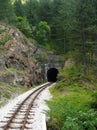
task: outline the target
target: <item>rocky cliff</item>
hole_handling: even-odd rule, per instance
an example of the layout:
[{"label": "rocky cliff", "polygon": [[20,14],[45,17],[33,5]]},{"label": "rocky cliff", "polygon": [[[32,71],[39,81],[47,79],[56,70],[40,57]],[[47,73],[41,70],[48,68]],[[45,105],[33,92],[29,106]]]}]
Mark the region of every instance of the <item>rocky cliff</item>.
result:
[{"label": "rocky cliff", "polygon": [[[39,83],[41,80],[41,69],[36,59],[35,58],[35,54],[37,50],[37,47],[33,44],[28,41],[28,40],[17,28],[0,23],[0,82],[1,82],[9,83],[15,85],[20,84],[26,86],[30,86],[34,84]],[[39,59],[39,54],[38,57]]]}]

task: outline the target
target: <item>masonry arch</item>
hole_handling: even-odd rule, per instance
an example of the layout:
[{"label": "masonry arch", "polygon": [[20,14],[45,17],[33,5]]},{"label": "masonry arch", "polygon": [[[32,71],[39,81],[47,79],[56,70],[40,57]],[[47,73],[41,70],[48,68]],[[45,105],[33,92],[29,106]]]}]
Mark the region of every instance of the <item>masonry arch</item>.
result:
[{"label": "masonry arch", "polygon": [[58,69],[54,68],[50,68],[47,72],[47,78],[48,82],[56,82],[57,80],[57,76],[59,72]]}]

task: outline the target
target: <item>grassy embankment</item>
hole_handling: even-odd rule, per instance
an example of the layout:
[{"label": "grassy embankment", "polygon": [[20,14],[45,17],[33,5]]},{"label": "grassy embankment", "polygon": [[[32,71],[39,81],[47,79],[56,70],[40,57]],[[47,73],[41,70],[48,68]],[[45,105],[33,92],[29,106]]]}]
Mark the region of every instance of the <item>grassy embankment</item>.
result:
[{"label": "grassy embankment", "polygon": [[52,89],[51,87],[51,92],[53,96],[52,100],[47,102],[50,109],[51,110],[47,112],[50,118],[48,122],[48,130],[96,130],[97,128],[97,79],[91,75],[84,76],[83,71],[83,67],[80,65],[75,64],[77,63],[73,63],[73,64],[69,66],[64,68],[59,74],[59,77],[61,77],[61,79]]},{"label": "grassy embankment", "polygon": [[32,89],[30,88],[26,88],[22,86],[17,85],[19,86],[14,86],[4,83],[0,83],[0,107],[4,105],[8,102],[8,100],[12,99],[25,92],[28,90]]}]

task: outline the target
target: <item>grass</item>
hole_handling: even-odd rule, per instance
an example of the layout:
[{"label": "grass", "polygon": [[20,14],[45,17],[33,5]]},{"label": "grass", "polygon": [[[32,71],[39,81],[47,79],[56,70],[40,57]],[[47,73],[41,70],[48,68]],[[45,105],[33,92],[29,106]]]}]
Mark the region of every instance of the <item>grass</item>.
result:
[{"label": "grass", "polygon": [[1,34],[6,31],[4,29],[0,29],[0,34]]},{"label": "grass", "polygon": [[[50,111],[48,111],[48,116],[49,114],[50,119],[48,123],[48,124],[51,130],[52,127],[52,130],[71,130],[85,130],[85,128],[87,126],[84,126],[80,123],[84,121],[78,118],[81,116],[80,113],[81,111],[83,118],[84,118],[84,113],[85,113],[87,117],[90,110],[92,115],[94,112],[96,116],[97,115],[97,114],[94,110],[93,111],[91,107],[91,103],[93,100],[92,94],[95,92],[79,87],[74,87],[76,86],[69,87],[69,86],[64,87],[64,92],[63,90],[61,91],[56,89],[56,85],[55,87],[51,89],[51,93],[53,94],[53,98],[52,101],[49,101],[47,102],[50,109]],[[86,122],[86,123],[94,121],[94,126],[92,126],[92,128],[96,128],[97,127],[96,123],[97,123],[96,117],[95,115],[94,118],[89,117],[89,119],[84,119]],[[76,119],[77,117],[77,121],[75,125],[74,127],[74,120],[73,122],[71,121]],[[90,126],[88,125],[87,127],[89,128]],[[70,118],[70,119],[67,118],[71,117]],[[90,130],[92,130],[91,128]],[[82,126],[82,129],[81,128]]]},{"label": "grass", "polygon": [[0,106],[5,105],[9,99],[14,98],[19,95],[31,89],[32,88],[26,88],[22,86],[17,85],[19,86],[13,86],[0,82]]},{"label": "grass", "polygon": [[81,66],[78,66],[74,64],[69,67],[65,68],[60,72],[59,77],[63,78],[52,88],[50,90],[53,96],[53,97],[51,101],[47,101],[47,103],[50,109],[51,110],[47,111],[48,116],[50,117],[48,121],[48,130],[96,130],[97,128],[97,87],[97,81],[90,78],[91,77],[86,77],[83,75]]},{"label": "grass", "polygon": [[5,45],[8,41],[12,39],[12,36],[6,33],[5,33],[1,40],[0,41],[0,45]]},{"label": "grass", "polygon": [[14,74],[15,72],[19,74],[25,74],[26,72],[27,71],[17,70],[13,68],[7,68],[4,70],[0,71],[0,75],[5,74]]},{"label": "grass", "polygon": [[95,91],[92,91],[83,87],[81,83],[77,82],[72,83],[72,81],[70,85],[70,81],[68,84],[68,81],[62,82],[64,81],[60,81],[59,83],[54,86],[56,87],[54,87],[50,90],[53,96],[53,99],[57,99],[56,100],[61,97],[61,98],[65,98],[63,99],[67,101],[71,104],[72,104],[77,107],[77,106],[81,106],[82,105],[86,107],[90,107],[89,106],[93,98],[92,96]]}]

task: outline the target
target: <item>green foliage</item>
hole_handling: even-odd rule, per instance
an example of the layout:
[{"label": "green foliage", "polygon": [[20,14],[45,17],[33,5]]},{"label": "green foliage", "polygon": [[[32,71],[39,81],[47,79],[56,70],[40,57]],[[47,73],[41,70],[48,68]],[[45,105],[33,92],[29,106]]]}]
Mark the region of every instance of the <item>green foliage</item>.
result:
[{"label": "green foliage", "polygon": [[50,27],[47,22],[43,21],[39,22],[39,23],[36,30],[36,38],[38,41],[38,42],[43,44],[43,43],[48,41],[50,36]]},{"label": "green foliage", "polygon": [[39,56],[37,58],[38,60],[43,62],[44,61],[46,60],[46,56],[44,52],[41,52]]},{"label": "green foliage", "polygon": [[4,29],[0,29],[0,34],[1,34],[6,31]]},{"label": "green foliage", "polygon": [[97,91],[92,94],[93,99],[91,103],[91,108],[95,109],[97,112]]},{"label": "green foliage", "polygon": [[[77,0],[67,0],[69,1],[63,0],[36,0],[28,0],[23,3],[22,4],[21,0],[17,0],[14,2],[14,6],[15,12],[17,16],[26,17],[31,26],[31,30],[28,29],[27,24],[27,25],[23,27],[22,28],[23,23],[20,22],[22,25],[18,25],[21,31],[22,30],[25,35],[27,31],[27,36],[31,37],[33,31],[33,38],[35,38],[38,44],[42,44],[43,45],[47,48],[54,50],[58,54],[65,54],[69,51],[74,51],[76,50],[80,52],[79,61],[82,62],[84,71],[85,73],[85,70],[88,71],[87,68],[88,64],[96,64],[96,60],[92,60],[95,54],[95,58],[96,56],[96,49],[97,37],[96,39],[97,31],[97,1],[95,0],[90,0],[86,1],[82,0],[75,1]],[[32,31],[30,35],[29,35],[28,31]],[[5,0],[7,1],[2,3],[5,3],[9,0]]]},{"label": "green foliage", "polygon": [[80,111],[76,114],[78,115],[73,117],[69,116],[68,116],[63,126],[62,130],[71,130],[69,129],[76,130],[87,130],[85,129],[90,130],[96,130],[97,128],[97,112],[96,112],[92,110],[89,110],[85,112],[81,111]]},{"label": "green foliage", "polygon": [[54,52],[55,51],[53,45],[53,43],[51,42],[46,42],[45,41],[44,46],[47,50],[52,50]]},{"label": "green foliage", "polygon": [[68,51],[69,41],[70,43],[72,29],[74,28],[75,24],[75,18],[74,14],[75,6],[76,4],[74,0],[73,1],[71,0],[66,1],[64,0],[59,1],[55,0],[53,2],[53,6],[55,6],[54,11],[55,15],[54,13],[53,24],[55,24],[51,27],[53,27],[53,33],[55,33],[51,35],[55,35],[55,40],[58,45],[59,46],[61,51],[64,53],[66,53]]},{"label": "green foliage", "polygon": [[[40,44],[42,44],[48,48],[53,49],[59,54],[67,53],[67,52],[72,50],[76,50],[80,51],[80,55],[79,60],[84,63],[85,68],[87,68],[88,63],[92,62],[93,63],[91,59],[92,59],[95,54],[96,57],[96,46],[97,40],[96,36],[97,34],[97,1],[95,0],[90,0],[86,1],[82,0],[75,1],[77,0],[67,0],[69,1],[63,0],[28,0],[23,3],[21,1],[23,0],[16,0],[12,3],[11,0],[1,0],[0,3],[0,20],[6,21],[10,21],[10,22],[16,19],[15,15],[23,18],[22,20],[18,21],[17,25],[20,30],[29,37],[32,37],[32,30],[33,32],[34,38],[36,37],[36,41]],[[37,29],[35,30],[33,31],[33,30],[32,27]],[[31,26],[31,27],[28,26],[29,22]],[[49,44],[52,43],[53,45]],[[23,19],[27,18],[26,19],[26,20]],[[45,22],[40,22],[43,21]]]},{"label": "green foliage", "polygon": [[[48,115],[50,116],[50,119],[48,123],[49,127],[55,130],[71,130],[69,129],[76,130],[84,130],[88,129],[92,130],[92,127],[95,130],[96,130],[97,124],[97,117],[96,119],[97,114],[94,110],[90,109],[90,105],[93,100],[91,94],[92,96],[92,92],[83,88],[78,86],[77,82],[76,83],[77,86],[73,86],[74,84],[71,86],[65,86],[65,82],[58,83],[52,90],[51,92],[53,93],[54,97],[52,101],[49,101],[47,102],[50,109],[50,111],[48,111]],[[62,91],[60,93],[60,89],[58,88],[58,84],[59,84],[60,87],[64,86]],[[72,81],[71,85],[73,83]],[[61,99],[60,97],[61,94]]]},{"label": "green foliage", "polygon": [[48,123],[49,127],[55,130],[71,130],[69,129],[76,130],[83,130],[88,129],[92,130],[92,128],[96,130],[97,124],[97,120],[96,115],[97,117],[97,112],[96,112],[93,110],[89,110],[89,109],[86,104],[87,103],[88,105],[88,102],[89,98],[85,99],[85,95],[83,96],[84,95],[77,96],[79,95],[75,93],[75,94],[72,95],[71,93],[70,95],[68,94],[63,98],[59,98],[53,99],[53,100],[48,102],[49,108],[50,106],[50,111],[48,111],[48,113],[50,117],[50,119]]},{"label": "green foliage", "polygon": [[13,74],[13,72],[17,71],[13,68],[8,68],[5,70],[7,74],[8,73]]},{"label": "green foliage", "polygon": [[28,37],[32,37],[31,27],[29,23],[26,18],[27,17],[23,17],[19,16],[18,18],[17,16],[17,23],[16,24],[17,28],[18,28]]},{"label": "green foliage", "polygon": [[14,4],[14,8],[16,16],[22,16],[23,17],[25,13],[23,7],[24,9],[24,7],[21,0],[15,0]]},{"label": "green foliage", "polygon": [[27,0],[25,4],[23,9],[25,9],[25,15],[27,18],[30,24],[33,26],[37,25],[37,24],[40,20],[39,12],[40,13],[39,1],[35,0]]},{"label": "green foliage", "polygon": [[97,82],[96,82],[94,87],[94,83],[95,81],[90,78],[84,76],[83,73],[83,66],[79,65],[78,65],[73,62],[73,63],[66,67],[59,73],[59,77],[63,78],[52,88],[51,89],[51,93],[53,94],[53,98],[52,100],[47,102],[48,105],[50,109],[47,113],[50,118],[48,122],[48,128],[52,129],[53,130],[93,130],[91,129],[96,130],[97,128],[97,91],[96,93],[97,86],[96,88]]},{"label": "green foliage", "polygon": [[5,45],[6,43],[7,42],[12,39],[11,35],[7,34],[6,34],[4,38],[0,41],[0,45]]},{"label": "green foliage", "polygon": [[3,97],[4,95],[4,98],[10,99],[11,95],[9,92],[5,92],[7,93],[4,93]]},{"label": "green foliage", "polygon": [[0,0],[0,20],[10,24],[13,24],[14,23],[16,19],[14,11],[12,5],[11,0]]},{"label": "green foliage", "polygon": [[70,66],[65,68],[65,67],[62,69],[59,75],[60,76],[67,78],[74,78],[72,77],[77,78],[82,78],[84,76],[83,71],[83,66],[82,65],[78,65],[73,63],[74,64]]},{"label": "green foliage", "polygon": [[[26,88],[22,86],[13,86],[6,84],[2,82],[0,82],[0,107],[3,105],[5,105],[9,99],[14,98],[19,95],[29,90],[30,89],[32,88]],[[11,69],[10,71],[12,71]]]}]

